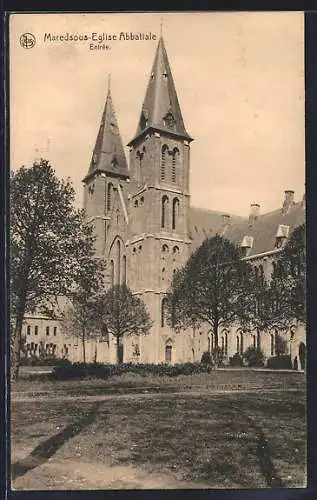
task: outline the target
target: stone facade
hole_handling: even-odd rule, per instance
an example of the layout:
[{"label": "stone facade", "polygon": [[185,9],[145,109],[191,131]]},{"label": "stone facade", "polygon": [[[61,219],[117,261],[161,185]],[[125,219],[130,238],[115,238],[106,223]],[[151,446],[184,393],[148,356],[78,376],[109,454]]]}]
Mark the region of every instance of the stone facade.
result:
[{"label": "stone facade", "polygon": [[[190,207],[190,145],[192,140],[185,128],[164,43],[162,36],[159,41],[135,136],[129,143],[129,168],[127,163],[109,87],[98,135],[87,175],[84,180],[84,205],[89,223],[93,224],[96,237],[96,255],[106,260],[107,270],[106,274],[107,288],[113,284],[126,282],[133,292],[143,299],[154,323],[149,335],[141,338],[127,338],[124,342],[124,362],[171,362],[200,361],[203,352],[213,347],[212,334],[205,328],[177,334],[164,323],[164,297],[173,275],[173,271],[186,262],[191,252],[197,248],[206,237],[221,234],[242,247],[245,258],[249,260],[270,278],[274,261],[293,229],[305,221],[305,209],[304,202],[295,203],[293,191],[286,190],[282,207],[268,214],[260,215],[260,205],[253,203],[248,218]],[[249,346],[260,346],[266,357],[274,356],[274,337],[277,332],[243,333],[237,326],[231,330],[221,332],[219,339],[227,361],[236,352],[243,352]],[[306,344],[304,328],[295,324],[293,329],[284,335],[293,361],[297,358],[298,368],[303,368],[303,356],[299,357],[299,350]],[[106,342],[89,342],[87,359],[109,362],[115,362],[115,347],[112,338]],[[70,349],[67,356],[74,360],[81,359],[81,347],[59,335],[53,341],[58,345],[57,352],[60,353],[65,342]],[[27,318],[26,325],[34,329],[36,320]]]}]

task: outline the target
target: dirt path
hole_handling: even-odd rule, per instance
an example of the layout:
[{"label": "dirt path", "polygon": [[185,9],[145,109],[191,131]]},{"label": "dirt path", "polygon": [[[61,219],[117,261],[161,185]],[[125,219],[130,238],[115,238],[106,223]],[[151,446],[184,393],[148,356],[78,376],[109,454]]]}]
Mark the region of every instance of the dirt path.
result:
[{"label": "dirt path", "polygon": [[[165,474],[150,474],[140,469],[133,466],[112,466],[106,463],[69,460],[59,460],[52,457],[47,462],[16,479],[12,483],[12,490],[52,490],[109,489],[182,489],[209,488],[208,484],[181,481],[177,481],[172,475]],[[16,459],[23,459],[25,455],[20,453],[11,458]]]},{"label": "dirt path", "polygon": [[[84,395],[73,396],[75,395],[61,395],[54,392],[46,392],[44,396],[40,391],[37,395],[35,392],[32,396],[24,396],[22,392],[11,392],[11,403],[24,402],[34,402],[49,401],[53,396],[57,402],[68,401],[80,401],[99,402],[111,400],[126,399],[134,400],[144,398],[161,398],[164,394],[164,398],[174,398],[176,394],[180,396],[186,396],[197,397],[209,395],[230,394],[256,393],[254,392],[260,388],[248,388],[250,389],[228,390],[209,390],[191,391],[180,391],[168,393],[152,393],[149,391],[144,391],[139,393],[125,394]],[[282,388],[261,388],[261,393],[269,393],[280,392]],[[283,392],[301,392],[303,389],[293,388],[287,389],[283,388]]]}]

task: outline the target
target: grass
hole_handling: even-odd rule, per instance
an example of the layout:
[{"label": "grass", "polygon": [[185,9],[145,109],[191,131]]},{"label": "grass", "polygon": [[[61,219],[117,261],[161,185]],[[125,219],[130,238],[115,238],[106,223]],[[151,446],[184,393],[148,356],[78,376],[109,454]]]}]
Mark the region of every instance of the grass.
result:
[{"label": "grass", "polygon": [[17,382],[12,383],[11,390],[26,396],[40,393],[49,395],[53,393],[74,396],[83,394],[90,395],[135,392],[141,392],[145,390],[163,392],[195,390],[228,390],[249,389],[260,390],[264,388],[284,388],[305,389],[305,374],[296,372],[271,372],[243,369],[239,370],[215,370],[208,374],[182,375],[175,377],[149,375],[145,377],[131,373],[126,373],[120,376],[115,376],[106,380],[96,379],[88,379],[64,381],[51,380],[49,376],[37,375],[21,377]]},{"label": "grass", "polygon": [[[73,400],[58,402],[58,394],[89,393],[128,385],[139,388],[139,378],[102,381],[78,381],[49,385],[49,390],[54,390],[57,397],[46,400],[26,402],[12,401],[11,427],[12,439],[12,454],[16,478],[14,484],[15,488],[69,489],[92,488],[121,488],[182,487],[229,488],[304,487],[306,467],[305,375],[296,373],[266,373],[238,372],[236,381],[242,388],[263,387],[259,391],[212,394],[212,387],[232,382],[233,374],[218,371],[206,376],[198,375],[170,380],[159,379],[162,388],[176,383],[188,389],[187,393],[143,394],[130,398],[110,398],[97,402]],[[211,391],[198,395],[190,390],[200,384]],[[273,393],[265,392],[265,388],[274,384],[277,391]],[[146,384],[158,383],[158,380],[146,380]],[[294,387],[293,391],[284,391],[285,386]],[[38,386],[42,389],[48,384],[43,382]],[[114,479],[107,481],[112,470]],[[150,483],[148,478],[158,478]]]}]

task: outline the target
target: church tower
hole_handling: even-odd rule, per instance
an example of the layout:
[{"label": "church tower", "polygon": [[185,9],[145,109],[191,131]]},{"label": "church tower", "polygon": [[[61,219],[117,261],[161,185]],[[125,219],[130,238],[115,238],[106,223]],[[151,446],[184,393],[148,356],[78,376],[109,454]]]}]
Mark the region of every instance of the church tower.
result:
[{"label": "church tower", "polygon": [[107,232],[111,218],[115,194],[121,181],[125,180],[129,177],[127,164],[122,141],[119,130],[112,99],[110,87],[110,79],[109,77],[108,91],[99,129],[88,173],[83,180],[84,186],[84,207],[88,222],[93,224],[96,237],[96,242],[95,244],[97,257],[104,257],[105,246],[107,239]]},{"label": "church tower", "polygon": [[184,264],[188,260],[190,243],[188,231],[189,187],[189,159],[191,138],[185,128],[171,70],[162,35],[159,40],[136,133],[128,145],[130,149],[130,219],[132,237],[128,243],[130,247],[131,265],[130,285],[134,292],[139,294],[145,302],[154,323],[151,334],[142,340],[142,362],[175,362],[182,357],[173,330],[166,325],[166,305],[164,298],[176,268]]}]

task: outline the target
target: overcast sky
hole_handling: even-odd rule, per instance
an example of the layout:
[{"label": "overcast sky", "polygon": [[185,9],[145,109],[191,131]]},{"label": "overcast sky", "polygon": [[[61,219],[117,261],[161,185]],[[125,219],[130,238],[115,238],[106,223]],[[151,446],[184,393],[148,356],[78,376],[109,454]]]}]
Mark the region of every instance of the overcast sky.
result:
[{"label": "overcast sky", "polygon": [[[187,131],[194,139],[191,151],[191,205],[242,215],[248,215],[250,202],[260,203],[262,213],[281,206],[285,189],[295,189],[295,199],[301,199],[304,189],[304,18],[302,13],[242,13],[77,14],[18,14],[11,17],[10,69],[11,113],[11,168],[31,163],[35,155],[35,148],[45,148],[49,137],[50,143],[48,157],[60,177],[72,177],[77,194],[77,204],[82,202],[81,180],[87,173],[107,91],[108,73],[111,73],[112,95],[124,145],[134,136],[156,48],[158,41],[109,41],[110,50],[89,50],[90,42],[44,42],[45,33],[61,35],[66,33],[75,34],[139,32],[159,35],[161,18],[163,21],[163,35]],[[23,32],[34,33],[37,45],[31,49],[21,48],[19,38]]]}]

